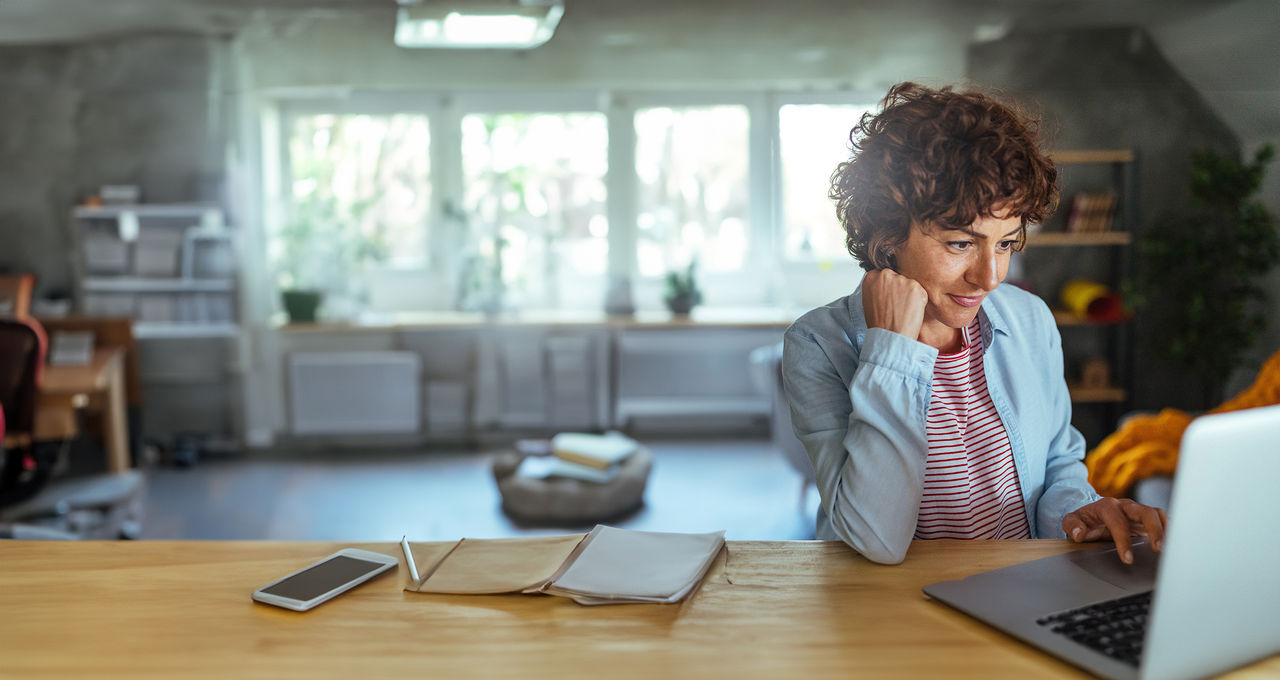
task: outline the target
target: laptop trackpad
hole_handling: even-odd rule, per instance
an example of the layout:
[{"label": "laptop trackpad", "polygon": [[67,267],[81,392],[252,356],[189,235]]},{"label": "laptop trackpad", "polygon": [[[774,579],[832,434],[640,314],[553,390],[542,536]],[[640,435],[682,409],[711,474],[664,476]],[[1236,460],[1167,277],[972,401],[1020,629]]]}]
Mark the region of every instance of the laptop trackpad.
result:
[{"label": "laptop trackpad", "polygon": [[1150,548],[1146,540],[1133,544],[1134,563],[1128,566],[1121,561],[1114,546],[1105,549],[1075,551],[1067,554],[1067,559],[1096,578],[1132,593],[1145,592],[1154,588],[1159,554]]}]

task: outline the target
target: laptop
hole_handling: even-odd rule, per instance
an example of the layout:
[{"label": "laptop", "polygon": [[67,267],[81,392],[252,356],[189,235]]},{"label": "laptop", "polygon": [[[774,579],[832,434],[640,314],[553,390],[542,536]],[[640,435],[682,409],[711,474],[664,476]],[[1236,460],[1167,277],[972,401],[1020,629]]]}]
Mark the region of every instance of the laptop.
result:
[{"label": "laptop", "polygon": [[1183,436],[1163,552],[1156,553],[1140,539],[1135,541],[1133,566],[1121,564],[1113,545],[1063,554],[924,587],[926,595],[1099,676],[1114,678],[1196,678],[1230,669],[1280,652],[1280,531],[1276,524],[1280,515],[1280,405],[1196,418]]}]

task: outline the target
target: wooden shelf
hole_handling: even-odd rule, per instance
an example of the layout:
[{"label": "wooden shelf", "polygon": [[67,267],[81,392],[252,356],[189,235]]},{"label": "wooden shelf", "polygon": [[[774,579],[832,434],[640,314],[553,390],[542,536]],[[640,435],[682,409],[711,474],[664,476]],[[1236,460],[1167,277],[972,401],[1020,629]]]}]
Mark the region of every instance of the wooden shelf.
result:
[{"label": "wooden shelf", "polygon": [[1072,401],[1078,403],[1097,403],[1120,402],[1126,400],[1127,394],[1124,389],[1117,387],[1083,387],[1077,384],[1068,382],[1069,393]]},{"label": "wooden shelf", "polygon": [[1122,319],[1117,321],[1105,322],[1094,321],[1070,311],[1062,309],[1053,309],[1052,311],[1055,321],[1058,326],[1106,326],[1126,323],[1132,319],[1129,318]]},{"label": "wooden shelf", "polygon": [[1127,231],[1110,231],[1112,232],[1078,233],[1056,232],[1040,232],[1029,234],[1027,240],[1027,245],[1040,247],[1045,246],[1117,246],[1128,245],[1132,243],[1132,234]]},{"label": "wooden shelf", "polygon": [[1130,149],[1101,149],[1097,150],[1066,150],[1050,152],[1049,156],[1057,164],[1119,163],[1129,163],[1135,161],[1135,153]]}]

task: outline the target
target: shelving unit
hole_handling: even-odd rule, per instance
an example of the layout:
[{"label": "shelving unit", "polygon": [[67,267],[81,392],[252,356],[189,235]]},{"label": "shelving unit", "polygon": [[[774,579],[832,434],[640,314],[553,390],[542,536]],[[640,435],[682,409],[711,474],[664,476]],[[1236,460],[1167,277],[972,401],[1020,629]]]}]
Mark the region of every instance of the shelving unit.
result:
[{"label": "shelving unit", "polygon": [[235,334],[238,327],[234,233],[223,225],[222,211],[214,205],[196,204],[147,204],[79,206],[72,211],[80,241],[78,305],[86,314],[133,317],[136,337],[222,337]]},{"label": "shelving unit", "polygon": [[227,226],[220,206],[201,203],[77,206],[71,212],[75,242],[75,303],[78,311],[89,316],[130,317],[139,346],[140,374],[144,396],[141,416],[142,436],[166,444],[196,440],[207,443],[239,440],[240,360],[244,344],[239,315],[239,277],[235,230]]},{"label": "shelving unit", "polygon": [[[1055,322],[1063,331],[1063,346],[1068,362],[1068,385],[1073,403],[1102,405],[1107,420],[1098,431],[1105,432],[1114,426],[1114,421],[1127,407],[1130,391],[1129,320],[1109,323],[1100,323],[1063,309],[1058,299],[1058,290],[1064,279],[1076,277],[1082,271],[1091,271],[1085,278],[1092,278],[1116,290],[1126,273],[1128,249],[1134,242],[1133,231],[1137,224],[1136,195],[1136,153],[1128,148],[1055,151],[1050,155],[1063,173],[1063,208],[1069,205],[1074,192],[1103,190],[1115,193],[1118,199],[1112,227],[1108,231],[1066,232],[1066,218],[1046,224],[1044,230],[1028,235],[1027,251],[1051,251],[1054,255],[1042,257],[1058,267],[1038,267],[1037,275],[1053,283],[1040,290],[1054,311]],[[1111,382],[1104,386],[1085,386],[1081,384],[1079,370],[1073,365],[1086,356],[1103,356],[1110,367]],[[1081,259],[1086,254],[1097,257],[1092,260]]]}]

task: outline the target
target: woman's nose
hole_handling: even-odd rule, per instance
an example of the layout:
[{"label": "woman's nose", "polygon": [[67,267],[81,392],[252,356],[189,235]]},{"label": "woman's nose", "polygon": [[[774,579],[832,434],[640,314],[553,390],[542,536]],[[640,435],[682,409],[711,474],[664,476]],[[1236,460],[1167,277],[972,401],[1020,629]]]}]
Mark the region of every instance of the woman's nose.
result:
[{"label": "woman's nose", "polygon": [[979,286],[986,292],[994,289],[1000,284],[1000,263],[999,256],[994,252],[985,252],[976,258],[969,270],[969,283]]}]

